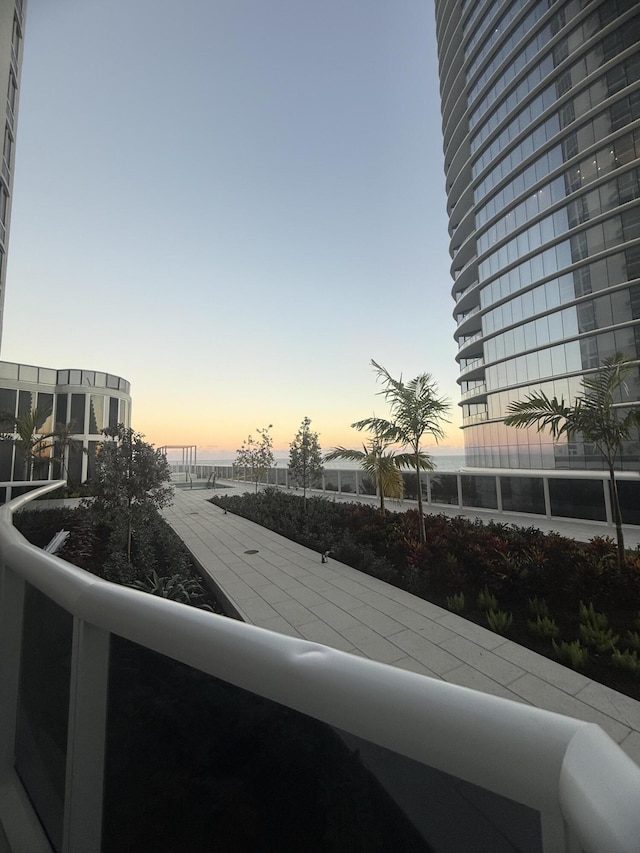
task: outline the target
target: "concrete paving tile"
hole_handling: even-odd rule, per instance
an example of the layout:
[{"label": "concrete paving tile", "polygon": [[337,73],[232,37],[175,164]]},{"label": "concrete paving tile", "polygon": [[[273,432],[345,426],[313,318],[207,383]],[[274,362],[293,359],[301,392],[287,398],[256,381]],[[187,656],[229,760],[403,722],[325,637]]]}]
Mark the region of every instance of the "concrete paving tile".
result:
[{"label": "concrete paving tile", "polygon": [[285,591],[289,592],[289,590],[294,589],[300,586],[300,582],[299,579],[292,577],[284,572],[275,569],[270,576],[272,583]]},{"label": "concrete paving tile", "polygon": [[443,679],[451,683],[470,688],[478,691],[527,704],[526,700],[503,685],[468,664],[464,664],[449,671],[443,675]]},{"label": "concrete paving tile", "polygon": [[401,648],[406,654],[414,658],[420,663],[436,674],[440,675],[460,665],[460,660],[445,650],[413,631],[407,629],[392,636],[389,641]]},{"label": "concrete paving tile", "polygon": [[354,618],[373,629],[380,635],[387,636],[404,629],[406,626],[384,614],[367,604],[355,607],[349,611]]},{"label": "concrete paving tile", "polygon": [[289,623],[286,619],[280,616],[277,616],[262,620],[260,626],[269,630],[292,637],[301,638],[301,634],[297,631],[295,627]]},{"label": "concrete paving tile", "polygon": [[249,598],[255,598],[256,594],[254,590],[246,584],[241,579],[237,579],[224,585],[224,592],[237,601]]},{"label": "concrete paving tile", "polygon": [[632,731],[628,736],[621,741],[619,745],[623,750],[636,764],[640,765],[640,733],[636,731]]},{"label": "concrete paving tile", "polygon": [[403,651],[370,628],[360,624],[355,627],[349,628],[342,631],[343,636],[369,658],[380,662],[390,664],[406,656]]},{"label": "concrete paving tile", "polygon": [[332,579],[332,585],[342,590],[360,598],[362,598],[363,593],[367,593],[368,591],[364,585],[347,577],[342,577],[336,574]]},{"label": "concrete paving tile", "polygon": [[403,609],[402,611],[394,612],[393,619],[396,620],[406,627],[411,629],[435,643],[439,644],[450,638],[457,636],[452,631],[433,620],[411,609]]},{"label": "concrete paving tile", "polygon": [[342,633],[343,629],[360,626],[360,622],[347,612],[329,601],[325,601],[324,603],[312,606],[309,608],[316,616]]},{"label": "concrete paving tile", "polygon": [[270,582],[258,571],[254,569],[245,569],[242,573],[242,580],[253,589],[256,590],[260,589],[266,586],[271,586]]},{"label": "concrete paving tile", "polygon": [[365,590],[359,596],[361,601],[388,615],[392,616],[397,612],[404,609],[402,604],[386,597],[372,590]]},{"label": "concrete paving tile", "polygon": [[576,694],[576,698],[611,716],[635,730],[640,732],[640,702],[597,682],[593,681]]},{"label": "concrete paving tile", "polygon": [[309,609],[305,607],[297,601],[290,599],[273,603],[274,609],[293,626],[297,626],[316,621],[318,617]]},{"label": "concrete paving tile", "polygon": [[259,594],[267,603],[274,604],[280,602],[286,602],[290,601],[290,596],[287,591],[285,591],[274,585],[264,586],[259,588]]},{"label": "concrete paving tile", "polygon": [[414,658],[410,657],[404,657],[399,660],[393,662],[393,666],[407,670],[422,675],[440,680],[440,677],[434,672],[430,670]]},{"label": "concrete paving tile", "polygon": [[344,651],[351,651],[355,648],[347,639],[324,622],[320,620],[296,627],[303,638],[313,642],[317,642]]},{"label": "concrete paving tile", "polygon": [[531,674],[526,674],[510,684],[509,689],[529,701],[532,705],[589,722],[597,723],[619,744],[630,732],[630,728],[615,720],[598,710]]},{"label": "concrete paving tile", "polygon": [[525,670],[569,694],[574,695],[591,683],[589,678],[581,674],[520,645],[507,641],[494,650],[495,654],[508,660]]},{"label": "concrete paving tile", "polygon": [[483,673],[495,681],[507,687],[512,681],[524,674],[523,670],[510,662],[479,646],[464,637],[457,636],[440,643],[441,647],[457,657],[462,662],[467,664]]},{"label": "concrete paving tile", "polygon": [[296,581],[322,594],[329,591],[332,591],[334,588],[331,582],[325,579],[309,574],[305,574]]},{"label": "concrete paving tile", "polygon": [[301,580],[309,573],[306,569],[292,563],[288,563],[290,564],[279,567],[281,571],[293,578],[296,578],[297,580]]},{"label": "concrete paving tile", "polygon": [[347,612],[350,612],[354,609],[362,605],[362,601],[358,598],[342,590],[332,586],[330,586],[325,591],[320,593],[324,598],[325,600],[329,600],[336,605]]},{"label": "concrete paving tile", "polygon": [[[410,598],[406,606],[431,619],[438,620],[443,616],[449,613],[447,610],[431,602],[408,593],[403,593]],[[398,595],[395,600],[401,601],[402,600]]]},{"label": "concrete paving tile", "polygon": [[264,619],[274,618],[278,615],[277,611],[269,604],[260,597],[255,595],[252,597],[245,597],[240,600],[238,606],[246,620],[257,625],[262,625]]},{"label": "concrete paving tile", "polygon": [[438,624],[445,626],[456,634],[465,637],[486,649],[493,650],[508,642],[504,637],[457,615],[447,611],[444,616],[437,618]]},{"label": "concrete paving tile", "polygon": [[326,601],[326,598],[314,590],[310,589],[302,584],[298,582],[294,585],[286,589],[288,596],[306,607],[309,607],[315,604],[320,604]]}]

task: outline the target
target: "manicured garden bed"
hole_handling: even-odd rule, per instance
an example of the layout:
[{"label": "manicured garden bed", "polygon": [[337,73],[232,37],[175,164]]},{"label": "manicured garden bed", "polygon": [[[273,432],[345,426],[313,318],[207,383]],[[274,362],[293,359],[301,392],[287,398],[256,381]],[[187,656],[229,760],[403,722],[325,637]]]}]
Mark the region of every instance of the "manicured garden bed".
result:
[{"label": "manicured garden bed", "polygon": [[338,503],[316,497],[307,500],[305,513],[303,498],[270,488],[258,494],[213,497],[213,502],[319,552],[330,550],[333,558],[440,605],[490,629],[489,621],[510,639],[569,666],[636,699],[640,699],[640,554],[628,551],[623,571],[617,570],[615,542],[598,536],[586,544],[555,534],[546,534],[534,527],[525,528],[435,515],[426,516],[426,542],[420,543],[417,511],[381,515],[378,509],[367,505]]},{"label": "manicured garden bed", "polygon": [[66,530],[71,534],[57,555],[75,565],[113,582],[134,586],[145,591],[224,614],[224,609],[212,591],[206,587],[184,544],[157,512],[150,513],[143,540],[134,541],[131,563],[113,558],[110,549],[111,529],[105,524],[97,523],[86,507],[71,509],[62,507],[19,512],[14,515],[14,525],[33,544],[44,549],[57,531]]}]

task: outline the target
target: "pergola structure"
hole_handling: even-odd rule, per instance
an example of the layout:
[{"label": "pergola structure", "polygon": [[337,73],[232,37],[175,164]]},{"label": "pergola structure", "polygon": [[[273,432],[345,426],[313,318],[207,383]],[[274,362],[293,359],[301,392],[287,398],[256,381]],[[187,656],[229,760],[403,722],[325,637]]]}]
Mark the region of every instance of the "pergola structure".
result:
[{"label": "pergola structure", "polygon": [[159,448],[160,452],[167,456],[167,452],[171,450],[180,450],[182,458],[180,463],[183,467],[185,473],[189,473],[190,477],[197,462],[197,445],[166,445]]}]

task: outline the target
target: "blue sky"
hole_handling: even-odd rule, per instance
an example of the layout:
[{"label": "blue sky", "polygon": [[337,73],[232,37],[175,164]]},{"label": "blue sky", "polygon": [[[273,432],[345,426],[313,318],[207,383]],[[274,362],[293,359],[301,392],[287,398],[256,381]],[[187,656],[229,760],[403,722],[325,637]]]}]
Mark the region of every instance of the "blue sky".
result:
[{"label": "blue sky", "polygon": [[271,422],[276,448],[286,448],[306,414],[325,448],[360,440],[349,424],[372,413],[385,414],[369,359],[407,378],[429,370],[452,401],[452,419],[445,445],[461,445],[458,408],[433,4],[428,0],[219,0],[58,0],[29,0],[21,92],[2,358],[41,365],[108,370],[132,382],[133,425],[156,444],[195,443],[212,455],[237,448],[248,433]]}]

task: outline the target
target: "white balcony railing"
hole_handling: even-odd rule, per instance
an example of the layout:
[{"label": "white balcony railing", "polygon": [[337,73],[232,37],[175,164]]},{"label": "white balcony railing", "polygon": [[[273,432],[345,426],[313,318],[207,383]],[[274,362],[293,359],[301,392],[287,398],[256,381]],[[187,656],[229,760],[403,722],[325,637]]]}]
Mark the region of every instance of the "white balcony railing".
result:
[{"label": "white balcony railing", "polygon": [[[355,736],[483,788],[487,797],[496,794],[527,806],[539,814],[540,842],[536,848],[546,853],[637,853],[640,836],[640,770],[598,726],[480,693],[245,624],[106,582],[32,546],[13,527],[11,514],[34,496],[55,489],[55,484],[18,498],[0,510],[0,722],[0,816],[13,853],[51,851],[15,767],[16,718],[20,692],[21,640],[26,586],[33,587],[73,617],[73,632],[64,801],[62,807],[62,853],[92,853],[101,849],[101,821],[109,640],[112,633]],[[287,803],[283,803],[282,821],[287,819]]]}]

